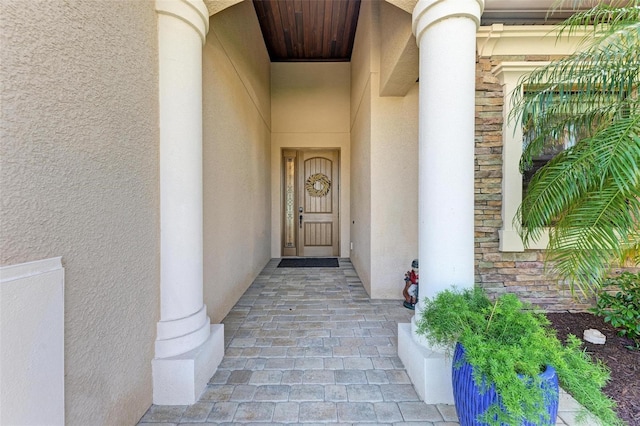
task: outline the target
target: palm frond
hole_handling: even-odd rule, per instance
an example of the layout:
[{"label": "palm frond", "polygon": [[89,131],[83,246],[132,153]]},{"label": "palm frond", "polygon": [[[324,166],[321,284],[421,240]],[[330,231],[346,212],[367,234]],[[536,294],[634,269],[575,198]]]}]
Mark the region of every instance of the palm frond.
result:
[{"label": "palm frond", "polygon": [[637,88],[640,82],[640,20],[607,36],[606,41],[596,44],[587,50],[557,61],[536,70],[522,78],[512,96],[512,107],[509,118],[520,122],[535,135],[525,154],[525,161],[530,153],[535,155],[541,151],[549,137],[556,136],[570,128],[575,131],[588,136],[610,121],[612,117],[638,108]]},{"label": "palm frond", "polygon": [[[562,37],[565,33],[569,36],[574,34],[579,30],[584,30],[592,32],[596,35],[608,32],[614,31],[619,27],[634,22],[640,21],[640,0],[619,0],[608,3],[599,2],[588,9],[579,11],[575,13],[568,18],[559,26],[558,37]],[[574,1],[573,8],[579,7],[583,1],[579,2]]]},{"label": "palm frond", "polygon": [[[516,215],[515,224],[525,245],[539,238],[544,230],[549,229],[549,241],[546,257],[553,269],[574,288],[588,295],[596,289],[613,261],[627,259],[640,262],[640,66],[640,0],[618,0],[605,4],[598,1],[591,9],[577,12],[558,28],[559,36],[574,35],[579,30],[586,30],[588,43],[582,51],[539,68],[521,79],[512,94],[512,108],[508,118],[522,124],[527,137],[520,163],[521,171],[526,170],[534,158],[570,135],[577,138],[574,145],[557,155],[535,173]],[[573,6],[584,6],[585,0],[575,0]]]},{"label": "palm frond", "polygon": [[539,238],[543,231],[555,221],[591,187],[593,176],[588,172],[596,166],[597,160],[593,152],[574,148],[565,151],[559,154],[535,174],[529,184],[528,191],[517,212],[514,225],[519,229],[525,246]]},{"label": "palm frond", "polygon": [[583,139],[575,146],[559,154],[535,174],[516,216],[517,224],[525,224],[519,229],[525,245],[539,238],[545,229],[550,229],[550,241],[547,251],[547,258],[552,262],[554,270],[562,277],[568,280],[573,290],[576,286],[585,294],[592,292],[610,267],[612,260],[624,258],[631,247],[640,244],[640,113],[618,119],[590,138]]},{"label": "palm frond", "polygon": [[586,141],[587,145],[593,147],[593,152],[597,160],[598,165],[597,169],[602,179],[610,176],[616,186],[625,192],[640,187],[640,113],[634,114],[617,120],[607,127],[603,129],[593,138]]},{"label": "palm frond", "polygon": [[607,185],[603,190],[591,192],[572,208],[550,231],[550,243],[546,254],[554,270],[562,277],[569,280],[572,290],[578,288],[586,295],[599,285],[601,279],[610,269],[613,260],[624,258],[630,249],[640,244],[640,231],[638,219],[640,212],[640,192],[637,188],[630,192],[622,191],[614,185]]}]

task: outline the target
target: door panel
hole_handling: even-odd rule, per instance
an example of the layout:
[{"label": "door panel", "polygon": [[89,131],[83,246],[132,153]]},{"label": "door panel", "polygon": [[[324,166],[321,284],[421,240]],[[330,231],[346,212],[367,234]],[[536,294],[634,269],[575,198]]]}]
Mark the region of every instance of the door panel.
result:
[{"label": "door panel", "polygon": [[328,151],[306,150],[299,153],[301,168],[299,187],[299,209],[302,207],[302,226],[298,243],[300,256],[338,256],[338,250],[338,182],[338,151]]},{"label": "door panel", "polygon": [[284,195],[282,256],[339,256],[339,211],[338,206],[339,194],[339,150],[310,150],[287,150],[283,152],[284,171],[283,176]]}]

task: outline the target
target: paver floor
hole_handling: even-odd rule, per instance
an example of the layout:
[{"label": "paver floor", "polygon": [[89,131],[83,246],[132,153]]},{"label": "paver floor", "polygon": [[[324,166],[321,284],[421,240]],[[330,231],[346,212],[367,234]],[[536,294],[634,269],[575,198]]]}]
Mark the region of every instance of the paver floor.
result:
[{"label": "paver floor", "polygon": [[399,300],[370,300],[349,259],[340,259],[340,268],[276,268],[280,259],[272,259],[223,321],[225,328],[225,357],[197,403],[189,406],[152,406],[140,421],[139,426],[169,426],[194,424],[288,424],[319,424],[458,425],[454,406],[445,405],[427,405],[420,400],[397,354],[397,324],[410,322],[413,312],[403,307],[400,297],[402,276],[398,279]]}]

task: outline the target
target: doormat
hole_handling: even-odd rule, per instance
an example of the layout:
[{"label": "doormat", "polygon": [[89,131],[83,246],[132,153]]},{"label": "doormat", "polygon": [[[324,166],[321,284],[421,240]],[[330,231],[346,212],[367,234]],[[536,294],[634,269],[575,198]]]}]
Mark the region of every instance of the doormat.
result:
[{"label": "doormat", "polygon": [[337,258],[283,258],[278,265],[278,268],[292,268],[315,267],[339,267],[339,263]]}]

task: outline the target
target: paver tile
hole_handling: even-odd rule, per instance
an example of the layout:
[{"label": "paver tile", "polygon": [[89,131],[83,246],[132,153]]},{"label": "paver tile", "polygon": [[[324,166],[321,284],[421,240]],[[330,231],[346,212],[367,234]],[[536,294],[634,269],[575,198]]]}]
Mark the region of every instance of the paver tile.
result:
[{"label": "paver tile", "polygon": [[280,402],[276,403],[273,416],[273,421],[283,423],[293,423],[299,421],[299,403],[293,402]]},{"label": "paver tile", "polygon": [[236,385],[229,399],[231,401],[241,402],[244,401],[252,401],[256,392],[257,386],[253,385]]},{"label": "paver tile", "polygon": [[455,406],[453,405],[438,404],[436,407],[442,416],[445,421],[450,422],[458,422],[458,417],[457,415]]},{"label": "paver tile", "polygon": [[362,402],[360,401],[373,402],[382,401],[383,397],[380,390],[380,386],[376,385],[369,385],[355,384],[353,385],[347,385],[346,388],[347,388],[348,400],[351,402]]},{"label": "paver tile", "polygon": [[142,423],[149,423],[153,422],[158,423],[162,423],[179,422],[181,418],[187,407],[183,405],[169,406],[162,406],[153,405],[149,409],[145,414],[140,421]]},{"label": "paver tile", "polygon": [[399,402],[398,406],[405,421],[417,421],[440,422],[444,420],[437,409],[434,405],[428,405],[421,402]]},{"label": "paver tile", "polygon": [[234,370],[231,371],[226,383],[229,384],[244,384],[248,383],[249,379],[251,378],[252,372],[251,370]]},{"label": "paver tile", "polygon": [[342,385],[329,385],[324,387],[325,395],[324,399],[327,401],[337,402],[342,401],[347,401],[348,399],[346,388],[346,386]]},{"label": "paver tile", "polygon": [[365,372],[367,379],[368,384],[386,384],[390,382],[386,372],[383,370],[366,370]]},{"label": "paver tile", "polygon": [[231,385],[208,384],[203,393],[200,397],[200,401],[214,401],[212,402],[228,401],[233,393],[235,386]]},{"label": "paver tile", "polygon": [[211,422],[227,422],[232,421],[237,409],[239,403],[231,402],[215,402],[207,420]]},{"label": "paver tile", "polygon": [[206,421],[214,405],[214,402],[198,402],[194,404],[187,407],[180,420],[182,422],[202,422]]},{"label": "paver tile", "polygon": [[338,416],[338,420],[345,422],[366,422],[364,421],[372,422],[378,420],[372,403],[366,402],[340,402],[337,404]]},{"label": "paver tile", "polygon": [[374,409],[376,413],[378,422],[383,422],[394,423],[403,421],[403,418],[398,407],[397,403],[385,402],[378,402],[374,404]]},{"label": "paver tile", "polygon": [[254,371],[251,376],[249,383],[254,384],[280,384],[282,377],[282,371],[274,370],[263,370],[261,371]]},{"label": "paver tile", "polygon": [[343,360],[345,368],[346,369],[360,370],[364,370],[373,369],[373,364],[370,358],[363,358],[357,357],[359,358],[346,358]]},{"label": "paver tile", "polygon": [[275,403],[271,402],[245,402],[239,404],[234,417],[234,422],[258,422],[271,421],[275,407]]},{"label": "paver tile", "polygon": [[419,398],[413,386],[409,384],[384,384],[379,386],[385,401],[395,402],[408,401],[419,401]]},{"label": "paver tile", "polygon": [[336,404],[331,402],[302,402],[300,405],[300,420],[303,422],[337,422],[337,411]]},{"label": "paver tile", "polygon": [[335,370],[335,379],[337,384],[364,384],[368,383],[365,371],[359,370]]},{"label": "paver tile", "polygon": [[291,385],[290,389],[289,400],[292,401],[323,401],[325,396],[324,387],[321,385],[311,384],[309,385]]},{"label": "paver tile", "polygon": [[335,376],[334,371],[328,370],[306,370],[303,376],[303,384],[335,384]]},{"label": "paver tile", "polygon": [[303,379],[304,371],[302,370],[285,370],[287,371],[283,371],[283,373],[281,381],[282,384],[301,384]]}]

